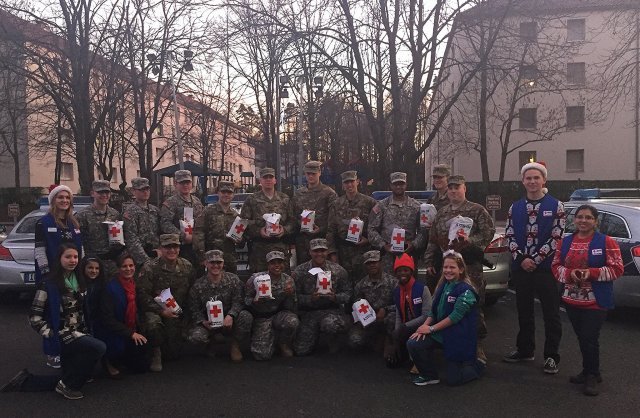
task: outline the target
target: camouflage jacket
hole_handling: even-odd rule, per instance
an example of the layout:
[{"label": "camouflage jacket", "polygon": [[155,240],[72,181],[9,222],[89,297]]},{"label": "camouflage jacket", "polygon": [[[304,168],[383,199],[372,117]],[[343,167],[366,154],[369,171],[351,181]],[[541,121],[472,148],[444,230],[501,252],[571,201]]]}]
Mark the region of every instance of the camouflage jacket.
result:
[{"label": "camouflage jacket", "polygon": [[146,208],[135,202],[133,202],[126,207],[123,215],[124,225],[125,243],[127,250],[133,257],[137,265],[145,264],[150,258],[147,254],[148,251],[159,248],[160,223],[159,210],[155,205],[148,204]]},{"label": "camouflage jacket", "polygon": [[296,232],[300,232],[301,214],[303,210],[315,210],[315,225],[320,229],[315,236],[322,237],[326,236],[328,223],[329,211],[337,197],[336,192],[328,186],[320,184],[312,189],[305,187],[296,190],[292,201],[293,211],[293,215],[296,221]]},{"label": "camouflage jacket", "polygon": [[79,211],[76,218],[79,223],[83,239],[83,248],[85,255],[102,258],[108,254],[112,246],[109,243],[108,226],[102,222],[109,221],[118,221],[122,219],[118,211],[108,205],[105,212],[100,212],[92,205]]},{"label": "camouflage jacket", "polygon": [[163,234],[179,234],[182,242],[185,238],[184,234],[180,232],[180,220],[184,220],[184,208],[189,207],[193,208],[193,220],[197,219],[203,211],[203,206],[199,199],[194,195],[190,195],[190,199],[186,200],[181,196],[175,194],[164,201],[160,209],[160,214],[161,230]]},{"label": "camouflage jacket", "polygon": [[194,279],[194,275],[195,271],[190,262],[182,258],[178,258],[175,268],[171,268],[163,258],[156,258],[145,263],[136,282],[138,302],[138,306],[142,311],[158,313],[162,312],[162,308],[154,299],[163,290],[167,288],[171,288],[171,293],[178,304],[184,311],[186,310],[187,296]]},{"label": "camouflage jacket", "polygon": [[426,229],[420,228],[419,219],[420,203],[416,200],[406,195],[404,202],[400,203],[394,201],[392,195],[377,203],[372,210],[369,220],[368,233],[368,238],[373,248],[382,250],[386,244],[390,244],[392,233],[394,228],[401,228],[405,230],[405,240],[413,242],[413,248],[424,248],[426,241]]},{"label": "camouflage jacket", "polygon": [[222,277],[219,283],[213,283],[206,274],[195,281],[189,293],[189,307],[193,323],[197,323],[208,320],[208,316],[206,310],[206,303],[209,301],[221,301],[223,306],[223,316],[230,315],[235,319],[243,308],[243,289],[242,283],[238,276],[232,273],[224,272]]},{"label": "camouflage jacket", "polygon": [[445,192],[443,196],[439,196],[438,191],[436,191],[436,193],[429,199],[428,203],[433,204],[436,208],[438,211],[450,203],[448,197],[447,193]]},{"label": "camouflage jacket", "polygon": [[205,207],[202,213],[195,220],[193,239],[193,247],[199,259],[204,261],[204,252],[216,249],[224,252],[225,256],[231,256],[235,257],[235,242],[226,236],[235,219],[239,214],[234,208],[230,207],[226,210],[218,201],[215,204]]},{"label": "camouflage jacket", "polygon": [[313,262],[309,261],[297,266],[293,274],[296,285],[296,291],[298,299],[298,307],[302,310],[308,310],[331,309],[338,308],[340,304],[344,304],[350,302],[352,291],[346,270],[338,264],[328,261],[327,260],[322,268],[326,271],[331,271],[331,279],[333,291],[336,296],[336,301],[334,302],[322,296],[314,301],[311,296],[317,291],[317,276],[307,272],[314,267]]},{"label": "camouflage jacket", "polygon": [[357,193],[352,200],[349,200],[346,195],[337,198],[329,211],[329,217],[327,233],[326,237],[330,248],[335,249],[338,245],[351,244],[345,241],[349,224],[352,218],[358,218],[364,222],[363,230],[360,235],[367,238],[367,229],[370,212],[377,202],[374,199],[361,193]]},{"label": "camouflage jacket", "polygon": [[276,191],[274,196],[271,200],[265,195],[263,191],[259,191],[249,196],[248,196],[242,208],[240,218],[249,220],[245,234],[246,237],[252,240],[261,240],[260,229],[264,227],[266,223],[262,216],[267,213],[277,213],[281,215],[280,225],[283,227],[286,235],[294,233],[295,221],[292,215],[292,209],[289,198],[286,194]]},{"label": "camouflage jacket", "polygon": [[376,312],[381,308],[385,308],[387,311],[391,311],[395,309],[395,306],[393,298],[393,291],[397,284],[397,279],[393,276],[385,272],[381,272],[382,277],[378,280],[373,280],[367,275],[356,284],[354,291],[354,299],[356,299],[365,298]]},{"label": "camouflage jacket", "polygon": [[295,289],[295,283],[292,277],[285,273],[281,273],[281,277],[277,279],[271,278],[271,289],[273,299],[266,298],[255,301],[256,291],[254,281],[257,276],[268,274],[268,272],[262,272],[258,273],[254,273],[248,280],[245,287],[245,304],[254,315],[258,317],[269,317],[280,311],[285,310],[296,312],[297,306],[297,301]]}]

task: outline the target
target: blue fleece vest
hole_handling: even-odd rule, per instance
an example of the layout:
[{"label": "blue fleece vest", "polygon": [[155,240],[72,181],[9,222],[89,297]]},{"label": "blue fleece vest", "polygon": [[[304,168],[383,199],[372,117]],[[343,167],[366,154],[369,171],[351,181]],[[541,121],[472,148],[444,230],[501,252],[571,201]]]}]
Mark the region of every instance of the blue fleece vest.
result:
[{"label": "blue fleece vest", "polygon": [[[476,359],[477,341],[477,332],[478,312],[475,305],[459,322],[441,331],[443,338],[443,345],[445,358],[450,361],[459,362],[472,361]],[[457,298],[468,290],[471,290],[478,300],[478,295],[471,286],[464,282],[459,282],[448,295],[447,300],[444,306],[444,311],[442,315],[438,315],[437,309],[440,303],[440,299],[444,296],[443,292],[444,286],[441,286],[437,291],[432,306],[432,313],[434,317],[434,324],[446,318],[453,312]]]},{"label": "blue fleece vest", "polygon": [[[123,336],[106,329],[103,324],[100,323],[97,327],[97,337],[106,343],[107,349],[106,354],[108,358],[112,359],[117,358],[123,354],[125,350],[126,342]],[[114,303],[114,315],[117,320],[124,323],[127,304],[126,294],[122,286],[117,278],[114,278],[107,283],[104,290],[110,294]]]},{"label": "blue fleece vest", "polygon": [[[60,245],[64,242],[69,242],[65,239],[63,240],[62,230],[58,228],[52,213],[46,213],[38,222],[44,231],[46,246],[45,244],[46,255],[49,262],[49,268],[52,272],[60,261],[55,259],[57,258]],[[72,237],[72,241],[78,249],[80,258],[82,255],[82,242],[80,232],[69,219],[67,222],[67,228],[71,231]],[[35,267],[36,273],[35,280],[36,284],[42,281],[42,275],[36,259]]]},{"label": "blue fleece vest", "polygon": [[[547,194],[541,199],[539,210],[537,214],[536,223],[538,226],[537,239],[538,237],[538,245],[535,249],[536,253],[540,248],[548,239],[551,235],[558,208],[559,201],[551,196]],[[526,207],[527,199],[523,198],[515,202],[512,206],[512,221],[516,243],[522,251],[526,248],[527,235],[526,230],[529,216]],[[553,257],[553,253],[550,253],[540,265],[538,265],[538,269],[550,270]],[[521,269],[521,265],[512,259],[512,269]]]},{"label": "blue fleece vest", "polygon": [[44,317],[51,330],[51,336],[47,338],[43,338],[43,350],[46,355],[53,356],[59,356],[61,353],[61,344],[59,336],[60,324],[61,297],[57,285],[51,280],[45,281],[45,286],[47,293],[47,308],[44,312]]},{"label": "blue fleece vest", "polygon": [[[416,317],[422,316],[422,298],[425,284],[416,280],[412,288],[412,293],[411,297],[412,301],[413,311]],[[400,311],[400,287],[396,286],[394,289],[394,301],[397,311],[398,315],[402,316],[402,313]]]},{"label": "blue fleece vest", "polygon": [[[588,267],[599,268],[606,266],[606,236],[596,231],[589,245],[588,256]],[[605,282],[591,281],[591,285],[598,305],[604,309],[614,309],[613,287],[613,283],[609,281]],[[561,247],[561,264],[564,265],[566,257],[569,251],[575,235],[571,234],[563,239]]]}]

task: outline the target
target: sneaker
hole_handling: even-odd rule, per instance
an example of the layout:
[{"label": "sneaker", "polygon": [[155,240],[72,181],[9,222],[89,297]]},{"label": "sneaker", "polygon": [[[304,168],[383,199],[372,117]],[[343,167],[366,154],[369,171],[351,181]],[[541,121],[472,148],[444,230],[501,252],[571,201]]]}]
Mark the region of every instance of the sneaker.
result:
[{"label": "sneaker", "polygon": [[68,399],[73,400],[82,399],[83,397],[83,393],[77,390],[74,390],[68,387],[60,380],[57,384],[55,388],[55,391],[63,396]]},{"label": "sneaker", "polygon": [[543,367],[543,371],[548,374],[557,374],[559,370],[556,362],[553,358],[549,357],[545,359],[545,362]]},{"label": "sneaker", "polygon": [[0,392],[16,392],[20,391],[22,385],[29,375],[28,369],[24,369],[19,372],[7,383],[0,388]]},{"label": "sneaker", "polygon": [[58,369],[62,368],[61,367],[61,361],[60,356],[55,356],[47,355],[46,365],[53,368]]},{"label": "sneaker", "polygon": [[410,374],[413,375],[419,375],[419,372],[417,368],[414,364],[409,371]]},{"label": "sneaker", "polygon": [[526,361],[533,361],[535,358],[533,354],[529,355],[525,355],[521,353],[517,350],[514,350],[503,357],[503,361],[506,362],[510,363],[514,363]]},{"label": "sneaker", "polygon": [[[584,371],[583,371],[578,374],[579,375],[571,376],[569,380],[571,382],[569,383],[578,384],[584,384],[586,381],[586,377],[587,377]],[[600,375],[596,376],[597,380],[598,383],[602,383],[602,378]]]},{"label": "sneaker", "polygon": [[586,376],[583,391],[584,395],[589,396],[596,396],[599,394],[598,385],[598,377],[590,374]]},{"label": "sneaker", "polygon": [[440,380],[436,378],[425,378],[419,375],[412,379],[412,383],[415,385],[420,386],[432,385],[441,383],[440,382]]}]

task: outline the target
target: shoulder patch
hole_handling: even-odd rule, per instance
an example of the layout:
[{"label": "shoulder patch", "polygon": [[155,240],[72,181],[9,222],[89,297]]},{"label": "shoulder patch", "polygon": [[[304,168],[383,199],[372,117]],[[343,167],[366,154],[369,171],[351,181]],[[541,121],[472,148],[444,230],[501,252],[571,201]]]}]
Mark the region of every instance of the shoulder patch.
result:
[{"label": "shoulder patch", "polygon": [[378,214],[380,212],[380,208],[378,203],[376,203],[374,207],[373,206],[372,211],[376,214]]}]

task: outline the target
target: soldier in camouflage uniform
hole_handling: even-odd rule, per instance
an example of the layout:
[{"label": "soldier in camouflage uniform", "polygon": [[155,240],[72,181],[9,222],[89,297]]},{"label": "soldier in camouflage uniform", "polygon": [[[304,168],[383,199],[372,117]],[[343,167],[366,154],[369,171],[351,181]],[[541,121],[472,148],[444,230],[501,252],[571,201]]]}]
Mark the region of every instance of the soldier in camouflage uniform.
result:
[{"label": "soldier in camouflage uniform", "polygon": [[[286,258],[282,252],[274,251],[267,254],[266,259],[268,266],[268,271],[253,274],[246,284],[245,293],[245,304],[254,317],[251,341],[251,352],[256,360],[269,360],[274,355],[276,338],[282,357],[292,357],[293,353],[290,346],[300,323],[296,313],[297,305],[294,279],[283,271]],[[258,276],[266,275],[270,276],[272,297],[261,298],[256,289],[255,280]]]},{"label": "soldier in camouflage uniform", "polygon": [[419,217],[420,203],[405,194],[406,188],[406,173],[400,172],[394,172],[390,176],[392,195],[378,202],[373,208],[369,218],[368,237],[372,247],[381,251],[384,255],[382,259],[384,272],[393,273],[394,258],[402,253],[392,253],[391,248],[392,233],[394,228],[401,228],[405,230],[405,252],[415,256],[417,251],[424,249],[426,242],[426,228],[420,228]]},{"label": "soldier in camouflage uniform", "polygon": [[[338,198],[330,209],[327,233],[327,239],[331,252],[336,250],[337,254],[330,256],[330,260],[343,266],[349,274],[350,281],[354,284],[364,275],[362,255],[371,248],[367,236],[367,230],[369,215],[376,202],[373,198],[358,192],[359,182],[356,171],[346,171],[341,174],[345,195]],[[348,227],[352,218],[358,218],[364,222],[360,237],[360,241],[356,244],[346,241]]]},{"label": "soldier in camouflage uniform", "polygon": [[[449,204],[438,211],[436,217],[430,230],[429,241],[425,254],[425,264],[428,274],[437,274],[434,267],[435,257],[439,256],[447,250],[452,249],[462,255],[467,267],[467,271],[479,296],[478,306],[479,308],[478,339],[486,338],[487,330],[483,310],[486,283],[483,278],[483,269],[484,249],[492,241],[495,231],[493,220],[487,211],[482,205],[466,200],[466,187],[464,175],[449,176],[448,189]],[[458,215],[473,219],[473,226],[469,236],[460,236],[450,244],[448,236],[451,220]],[[478,346],[478,358],[487,361],[480,340]]]},{"label": "soldier in camouflage uniform", "polygon": [[156,249],[159,249],[160,224],[159,209],[155,206],[148,203],[150,195],[150,185],[148,179],[139,177],[132,179],[132,190],[134,197],[134,201],[125,208],[123,216],[124,220],[124,225],[125,243],[127,251],[132,255],[137,266],[141,266],[152,258],[156,258],[157,254]]},{"label": "soldier in camouflage uniform", "polygon": [[[193,325],[188,332],[188,340],[194,345],[205,346],[210,343],[214,334],[231,335],[230,355],[232,362],[241,362],[243,358],[240,348],[240,344],[248,339],[252,324],[252,315],[244,309],[242,283],[236,274],[224,272],[224,258],[221,250],[210,250],[205,255],[207,273],[196,281],[189,292],[189,306]],[[222,328],[213,328],[208,318],[206,307],[207,301],[222,301],[222,310],[224,317]]]},{"label": "soldier in camouflage uniform", "polygon": [[[320,182],[321,167],[321,163],[317,161],[308,161],[304,166],[305,175],[307,182],[307,186],[297,189],[292,200],[293,211],[293,215],[296,221],[296,231],[295,242],[297,261],[297,265],[306,262],[310,259],[309,246],[310,239],[319,238],[325,238],[327,231],[329,211],[337,197],[335,191],[331,188]],[[315,210],[314,232],[300,232],[301,220],[301,214],[303,210]]]},{"label": "soldier in camouflage uniform", "polygon": [[[296,224],[291,211],[290,198],[285,194],[275,190],[275,170],[271,168],[262,168],[260,172],[260,180],[261,190],[247,197],[241,212],[241,218],[249,221],[244,237],[250,240],[249,262],[251,273],[267,271],[266,254],[272,251],[279,251],[287,255],[289,246],[285,243],[286,236],[293,233]],[[281,214],[280,227],[273,231],[266,231],[266,222],[262,216],[267,213],[276,213]]]},{"label": "soldier in camouflage uniform", "polygon": [[163,290],[169,288],[175,301],[182,309],[186,309],[187,303],[187,295],[194,279],[194,269],[190,262],[179,256],[180,240],[177,234],[165,234],[160,236],[160,258],[150,260],[144,265],[136,283],[139,309],[144,316],[144,326],[153,354],[150,370],[158,372],[162,370],[162,358],[173,359],[178,358],[182,347],[182,333],[188,319],[184,313],[177,315],[170,310],[159,305],[154,299]]},{"label": "soldier in camouflage uniform", "polygon": [[93,199],[93,205],[78,212],[77,218],[83,237],[83,248],[85,256],[98,258],[102,261],[105,268],[105,277],[111,277],[117,273],[117,269],[115,260],[125,247],[120,244],[109,244],[109,238],[108,225],[102,222],[113,222],[121,220],[121,216],[117,210],[109,206],[109,202],[111,195],[111,190],[109,181],[103,180],[97,180],[92,183],[92,188],[91,195]]},{"label": "soldier in camouflage uniform", "polygon": [[392,334],[395,327],[395,306],[393,298],[393,290],[397,284],[396,277],[382,271],[380,260],[381,256],[378,250],[370,250],[363,255],[364,263],[368,274],[356,284],[354,292],[354,300],[366,299],[376,313],[376,322],[365,328],[359,323],[355,324],[349,331],[348,338],[348,345],[355,350],[363,348],[372,342],[376,335],[385,335],[385,359],[392,346]]},{"label": "soldier in camouflage uniform", "polygon": [[[428,203],[433,204],[438,211],[449,204],[448,193],[448,179],[451,174],[449,165],[440,164],[433,167],[432,174],[433,187],[437,192],[430,198]],[[433,258],[434,262],[433,266],[436,273],[433,275],[427,275],[426,281],[432,293],[434,292],[439,278],[442,267],[442,254],[434,254]],[[429,237],[428,230],[426,236]]]},{"label": "soldier in camouflage uniform", "polygon": [[193,235],[182,233],[180,227],[180,220],[188,220],[187,212],[186,208],[190,208],[192,212],[192,219],[194,220],[198,218],[203,210],[203,206],[200,200],[191,194],[192,188],[192,176],[190,170],[177,170],[174,176],[174,185],[176,188],[176,193],[164,201],[160,209],[160,220],[162,233],[167,234],[177,234],[180,236],[181,244],[180,252],[182,257],[190,261],[193,265],[197,265],[197,258],[193,249],[192,242]]},{"label": "soldier in camouflage uniform", "polygon": [[232,273],[237,273],[236,245],[240,243],[226,236],[226,235],[239,213],[230,205],[234,195],[234,187],[232,182],[220,181],[218,188],[218,194],[219,198],[218,202],[206,207],[199,217],[196,217],[193,238],[193,247],[199,260],[204,262],[204,256],[205,252],[215,249],[221,250],[224,254],[224,263],[225,271]]},{"label": "soldier in camouflage uniform", "polygon": [[[312,239],[310,243],[311,260],[297,266],[293,274],[296,285],[296,289],[300,319],[300,324],[297,335],[294,341],[294,350],[297,355],[309,355],[314,348],[321,332],[330,335],[329,348],[332,353],[338,352],[337,338],[338,334],[346,333],[348,321],[341,305],[349,303],[351,296],[347,272],[339,265],[327,260],[328,245],[325,238]],[[332,291],[328,294],[322,294],[318,293],[317,276],[308,272],[313,268],[320,268],[325,271],[331,271],[331,287]]]}]

